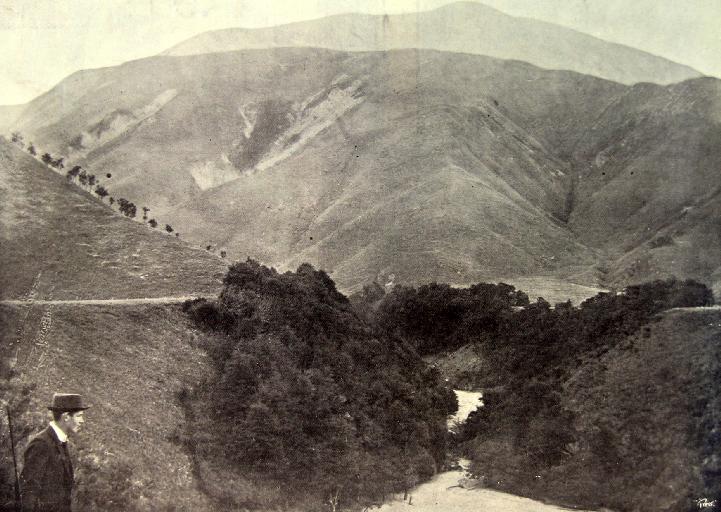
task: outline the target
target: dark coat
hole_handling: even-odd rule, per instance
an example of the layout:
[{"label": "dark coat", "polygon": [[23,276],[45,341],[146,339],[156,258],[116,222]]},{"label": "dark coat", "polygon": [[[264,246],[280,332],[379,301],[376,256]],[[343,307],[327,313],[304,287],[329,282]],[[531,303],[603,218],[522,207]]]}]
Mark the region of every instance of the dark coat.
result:
[{"label": "dark coat", "polygon": [[23,512],[71,512],[71,495],[73,484],[73,470],[66,444],[60,442],[52,427],[48,427],[32,438],[24,453],[24,466],[20,478]]}]

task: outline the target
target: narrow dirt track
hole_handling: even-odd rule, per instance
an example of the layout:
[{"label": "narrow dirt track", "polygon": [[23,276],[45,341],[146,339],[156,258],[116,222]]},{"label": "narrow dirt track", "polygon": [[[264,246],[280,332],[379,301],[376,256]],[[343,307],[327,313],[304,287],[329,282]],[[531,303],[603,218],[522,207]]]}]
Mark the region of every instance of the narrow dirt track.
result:
[{"label": "narrow dirt track", "polygon": [[526,498],[489,489],[475,487],[473,482],[468,479],[464,471],[449,471],[438,474],[430,481],[420,485],[409,492],[410,500],[403,500],[400,495],[394,500],[372,510],[376,512],[446,512],[450,511],[463,512],[568,512],[572,509],[543,503]]},{"label": "narrow dirt track", "polygon": [[190,300],[201,298],[212,298],[208,296],[195,296],[163,297],[147,298],[113,299],[82,299],[60,300],[36,300],[30,299],[26,300],[18,299],[0,300],[0,305],[28,305],[26,306],[35,305],[128,305],[151,304],[168,304],[181,303]]}]

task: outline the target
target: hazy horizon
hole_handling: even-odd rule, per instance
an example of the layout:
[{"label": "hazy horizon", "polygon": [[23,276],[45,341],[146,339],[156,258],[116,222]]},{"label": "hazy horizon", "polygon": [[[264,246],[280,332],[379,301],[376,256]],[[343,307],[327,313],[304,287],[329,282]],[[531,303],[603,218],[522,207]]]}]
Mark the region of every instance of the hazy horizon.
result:
[{"label": "hazy horizon", "polygon": [[[101,4],[85,0],[15,2],[0,0],[0,41],[7,50],[0,58],[4,68],[11,71],[0,78],[3,105],[23,104],[52,88],[65,77],[78,70],[111,66],[157,54],[193,36],[207,31],[228,28],[254,28],[274,26],[344,13],[393,14],[431,10],[455,2],[447,0],[375,0],[359,4],[351,0],[291,2],[280,0],[259,3],[246,1],[199,3],[193,0],[131,0],[127,2],[112,0]],[[626,45],[694,68],[704,74],[721,76],[721,40],[714,30],[721,18],[721,6],[705,0],[694,0],[681,6],[668,1],[643,0],[630,6],[619,0],[592,3],[586,0],[487,0],[481,3],[510,15],[531,18],[564,26],[607,41]]]}]

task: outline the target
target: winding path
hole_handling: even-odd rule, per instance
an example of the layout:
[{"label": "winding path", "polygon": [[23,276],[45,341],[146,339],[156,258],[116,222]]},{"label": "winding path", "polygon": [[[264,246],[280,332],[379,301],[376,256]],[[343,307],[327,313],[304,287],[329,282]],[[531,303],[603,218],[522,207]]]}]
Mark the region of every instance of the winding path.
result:
[{"label": "winding path", "polygon": [[[478,481],[469,478],[466,469],[469,463],[465,460],[459,461],[460,470],[442,472],[429,481],[410,490],[407,499],[403,499],[403,495],[399,495],[377,508],[372,508],[373,512],[446,512],[450,511],[469,512],[554,512],[569,511],[570,509],[547,504],[522,497],[482,487]],[[472,411],[483,406],[482,393],[455,390],[459,405],[457,413],[448,422],[449,428],[456,428],[466,420]]]},{"label": "winding path", "polygon": [[378,508],[374,508],[372,512],[447,512],[451,511],[462,512],[568,512],[570,509],[543,503],[529,499],[489,489],[474,487],[474,482],[468,479],[464,471],[459,470],[440,473],[430,481],[419,486],[409,492],[411,500],[406,502],[401,497]]},{"label": "winding path", "polygon": [[145,298],[107,299],[79,299],[57,300],[29,299],[16,299],[0,300],[0,305],[62,305],[128,305],[151,304],[174,304],[200,298],[216,298],[208,296],[195,295],[193,296],[163,297]]}]

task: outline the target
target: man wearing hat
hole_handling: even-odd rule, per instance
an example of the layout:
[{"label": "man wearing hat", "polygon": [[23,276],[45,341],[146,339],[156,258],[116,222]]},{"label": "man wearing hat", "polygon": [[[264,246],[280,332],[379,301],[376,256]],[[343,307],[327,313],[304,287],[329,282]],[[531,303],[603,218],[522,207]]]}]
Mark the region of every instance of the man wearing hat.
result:
[{"label": "man wearing hat", "polygon": [[84,422],[83,411],[88,408],[83,402],[82,396],[77,394],[55,393],[51,405],[47,407],[52,412],[53,418],[48,427],[32,438],[24,453],[24,466],[20,477],[23,512],[71,512],[71,495],[73,484],[73,470],[67,446],[68,436],[76,433]]}]

